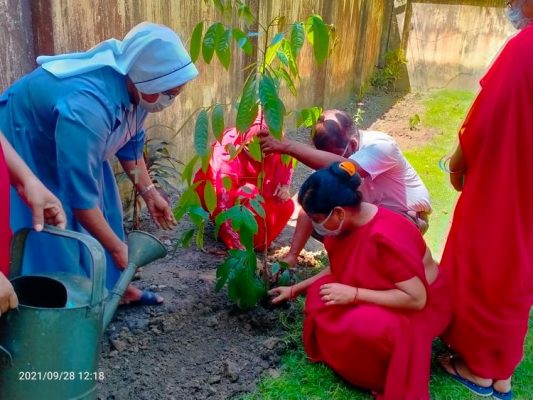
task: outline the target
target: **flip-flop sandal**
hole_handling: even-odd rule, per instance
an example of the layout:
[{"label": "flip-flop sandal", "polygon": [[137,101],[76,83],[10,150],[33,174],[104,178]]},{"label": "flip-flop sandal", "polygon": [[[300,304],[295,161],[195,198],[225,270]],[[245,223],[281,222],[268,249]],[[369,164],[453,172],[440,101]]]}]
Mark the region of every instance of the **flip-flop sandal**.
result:
[{"label": "flip-flop sandal", "polygon": [[450,364],[453,369],[455,374],[451,374],[445,369],[449,376],[465,387],[472,392],[479,396],[483,397],[487,397],[492,396],[494,392],[492,386],[484,387],[477,384],[461,376],[458,370],[455,362],[456,358],[452,357],[450,359]]},{"label": "flip-flop sandal", "polygon": [[155,293],[147,290],[143,290],[141,296],[139,300],[134,300],[127,303],[121,304],[123,306],[129,306],[150,305],[160,305],[165,301],[158,301],[158,295]]},{"label": "flip-flop sandal", "polygon": [[493,390],[492,396],[494,399],[503,400],[511,400],[513,399],[513,395],[511,390],[507,392],[501,392],[494,389]]}]

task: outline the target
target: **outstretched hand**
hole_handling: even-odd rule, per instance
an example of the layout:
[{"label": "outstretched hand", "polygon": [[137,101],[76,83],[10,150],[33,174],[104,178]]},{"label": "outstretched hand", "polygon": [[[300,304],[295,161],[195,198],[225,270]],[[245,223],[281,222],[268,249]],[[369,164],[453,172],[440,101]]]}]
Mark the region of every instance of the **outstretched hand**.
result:
[{"label": "outstretched hand", "polygon": [[149,190],[143,197],[150,213],[155,223],[162,229],[169,230],[176,226],[177,222],[173,214],[170,206],[168,201],[160,194],[158,190]]},{"label": "outstretched hand", "polygon": [[268,291],[268,294],[272,296],[277,296],[272,299],[272,303],[275,304],[286,301],[291,299],[292,291],[291,287],[289,286],[279,286]]},{"label": "outstretched hand", "polygon": [[261,130],[258,135],[260,138],[260,145],[262,150],[264,154],[281,153],[286,153],[287,149],[287,141],[283,138],[279,140],[269,134],[268,130]]}]

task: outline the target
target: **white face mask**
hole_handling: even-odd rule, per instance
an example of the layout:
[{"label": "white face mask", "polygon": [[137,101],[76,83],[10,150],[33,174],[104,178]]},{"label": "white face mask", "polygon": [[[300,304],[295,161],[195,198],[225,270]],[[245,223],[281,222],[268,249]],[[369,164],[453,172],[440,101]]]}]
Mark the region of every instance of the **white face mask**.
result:
[{"label": "white face mask", "polygon": [[144,99],[141,92],[137,89],[139,97],[139,105],[149,112],[159,112],[168,107],[174,102],[176,96],[172,96],[165,94],[159,93],[156,102],[149,102]]},{"label": "white face mask", "polygon": [[341,221],[338,227],[334,230],[330,230],[324,227],[324,226],[327,221],[331,216],[333,212],[333,209],[324,220],[320,223],[314,222],[316,221],[312,221],[312,225],[314,229],[319,235],[324,236],[335,236],[339,234],[341,232],[344,221],[344,217]]},{"label": "white face mask", "polygon": [[512,7],[508,7],[506,10],[507,17],[512,24],[516,29],[521,29],[527,26],[530,22],[528,18],[523,14],[521,6],[522,2]]}]

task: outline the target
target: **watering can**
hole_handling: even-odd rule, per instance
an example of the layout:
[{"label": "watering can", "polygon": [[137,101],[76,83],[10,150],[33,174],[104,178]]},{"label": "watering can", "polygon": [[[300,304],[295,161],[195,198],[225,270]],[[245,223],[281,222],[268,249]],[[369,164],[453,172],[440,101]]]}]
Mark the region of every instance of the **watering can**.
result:
[{"label": "watering can", "polygon": [[[105,289],[104,283],[105,267],[105,257],[103,247],[93,238],[85,234],[46,226],[42,232],[37,233],[29,229],[18,230],[13,239],[10,279],[19,300],[19,307],[0,317],[0,400],[38,400],[48,399],[61,400],[96,399],[96,383],[105,379],[103,372],[97,370],[101,338],[137,268],[166,255],[166,249],[158,239],[144,232],[134,231],[128,235],[128,266],[122,273],[115,287],[109,293]],[[92,260],[91,278],[61,272],[43,275],[20,275],[25,242],[29,232],[77,240],[86,247]]]}]

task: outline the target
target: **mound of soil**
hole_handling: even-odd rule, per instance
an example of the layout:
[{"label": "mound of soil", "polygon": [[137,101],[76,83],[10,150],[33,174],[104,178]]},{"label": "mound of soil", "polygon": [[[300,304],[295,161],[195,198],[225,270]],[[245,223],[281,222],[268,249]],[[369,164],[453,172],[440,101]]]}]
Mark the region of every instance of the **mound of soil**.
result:
[{"label": "mound of soil", "polygon": [[[115,318],[103,337],[99,368],[106,378],[98,384],[98,398],[102,400],[213,399],[227,399],[253,390],[262,373],[278,376],[280,356],[288,347],[284,340],[284,327],[279,319],[291,321],[298,311],[294,305],[271,309],[260,306],[250,311],[237,310],[228,300],[224,289],[219,293],[214,292],[216,266],[223,260],[225,252],[223,245],[213,240],[212,235],[206,235],[205,252],[194,249],[174,249],[173,245],[187,226],[187,221],[182,222],[172,233],[157,230],[146,218],[143,228],[159,237],[169,248],[169,256],[145,267],[136,286],[158,292],[165,298],[164,306],[120,307]],[[430,139],[431,133],[420,129],[410,130],[409,120],[413,115],[422,113],[421,96],[413,94],[378,94],[370,94],[360,106],[365,111],[362,128],[385,131],[395,137],[402,148],[418,145]],[[317,257],[324,257],[321,244],[311,239],[299,260],[299,264],[304,272],[318,264]],[[296,216],[272,246],[270,258],[277,258],[288,250]],[[300,163],[295,172],[292,188],[294,194],[311,171]],[[308,141],[309,133],[305,128],[288,133],[290,137],[303,142]],[[354,116],[358,106],[354,99],[342,108]]]}]

